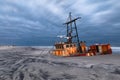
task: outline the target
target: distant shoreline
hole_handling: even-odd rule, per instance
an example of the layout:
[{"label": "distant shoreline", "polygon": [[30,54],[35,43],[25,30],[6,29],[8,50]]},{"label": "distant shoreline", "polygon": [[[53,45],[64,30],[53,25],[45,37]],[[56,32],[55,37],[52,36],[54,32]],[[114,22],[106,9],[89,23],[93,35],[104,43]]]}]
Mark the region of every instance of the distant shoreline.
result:
[{"label": "distant shoreline", "polygon": [[[50,48],[53,49],[55,47],[53,46],[21,46],[9,45],[0,45],[0,50],[5,49],[9,49],[18,47],[19,49],[19,47],[24,48],[24,47],[27,48],[25,47],[38,48],[44,48],[42,49],[46,48]],[[112,49],[112,53],[115,54],[120,54],[120,47],[111,47]]]}]

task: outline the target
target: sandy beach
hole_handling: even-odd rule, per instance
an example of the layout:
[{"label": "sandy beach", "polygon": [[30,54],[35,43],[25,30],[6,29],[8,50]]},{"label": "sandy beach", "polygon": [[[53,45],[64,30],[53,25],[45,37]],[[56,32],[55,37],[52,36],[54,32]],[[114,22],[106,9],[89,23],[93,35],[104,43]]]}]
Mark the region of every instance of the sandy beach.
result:
[{"label": "sandy beach", "polygon": [[101,55],[89,57],[58,57],[54,56],[49,53],[52,48],[53,47],[31,47],[9,46],[1,46],[0,49],[0,80],[120,80],[120,54],[114,54],[114,51],[112,55]]}]

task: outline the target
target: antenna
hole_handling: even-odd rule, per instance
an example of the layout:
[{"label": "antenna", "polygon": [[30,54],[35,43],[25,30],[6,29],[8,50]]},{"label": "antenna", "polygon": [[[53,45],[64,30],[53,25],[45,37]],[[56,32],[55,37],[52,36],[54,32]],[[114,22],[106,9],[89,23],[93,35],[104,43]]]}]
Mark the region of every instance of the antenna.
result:
[{"label": "antenna", "polygon": [[[69,14],[69,21],[68,21],[65,23],[64,23],[67,27],[67,37],[70,37],[67,39],[67,43],[72,43],[72,39],[75,38],[77,42],[77,44],[78,52],[82,53],[81,46],[80,45],[80,41],[78,35],[77,27],[76,22],[76,20],[80,19],[82,17],[79,17],[72,19],[71,12]],[[73,37],[72,32],[75,31],[75,35]],[[72,26],[73,23],[74,26]]]}]

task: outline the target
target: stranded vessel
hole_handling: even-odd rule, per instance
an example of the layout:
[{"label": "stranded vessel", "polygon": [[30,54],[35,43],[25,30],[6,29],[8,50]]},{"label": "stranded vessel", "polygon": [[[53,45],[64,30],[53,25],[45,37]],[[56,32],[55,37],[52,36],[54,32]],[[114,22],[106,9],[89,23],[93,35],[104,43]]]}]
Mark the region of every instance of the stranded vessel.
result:
[{"label": "stranded vessel", "polygon": [[54,50],[52,52],[53,55],[60,56],[67,56],[65,57],[70,56],[90,56],[99,55],[112,54],[112,50],[110,44],[106,43],[108,44],[97,44],[89,45],[91,46],[87,47],[85,41],[80,41],[79,39],[77,27],[76,22],[78,19],[81,19],[81,17],[79,17],[72,19],[71,14],[70,12],[69,15],[69,20],[63,24],[66,25],[67,30],[65,31],[67,32],[66,36],[59,36],[60,38],[64,38],[67,40],[65,41],[56,42],[54,45]]}]

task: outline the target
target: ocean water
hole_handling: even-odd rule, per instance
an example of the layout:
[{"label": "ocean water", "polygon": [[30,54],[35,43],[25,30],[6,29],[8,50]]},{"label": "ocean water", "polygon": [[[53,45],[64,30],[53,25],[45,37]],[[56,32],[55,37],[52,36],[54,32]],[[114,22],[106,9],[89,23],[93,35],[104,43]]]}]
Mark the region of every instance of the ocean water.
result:
[{"label": "ocean water", "polygon": [[57,40],[57,38],[53,37],[42,37],[38,38],[29,38],[15,39],[8,39],[0,40],[0,45],[10,45],[23,46],[50,46],[54,45],[54,44]]},{"label": "ocean water", "polygon": [[[56,43],[54,42],[64,41],[66,40],[55,37],[40,37],[38,38],[29,38],[15,39],[0,39],[0,45],[9,45],[24,46],[52,46]],[[116,47],[120,47],[120,43],[115,41],[109,41],[96,39],[90,40],[91,39],[86,39],[81,41],[86,41],[86,45],[88,46],[93,44],[100,43],[100,44],[103,43],[109,43],[112,45],[110,46]]]}]

